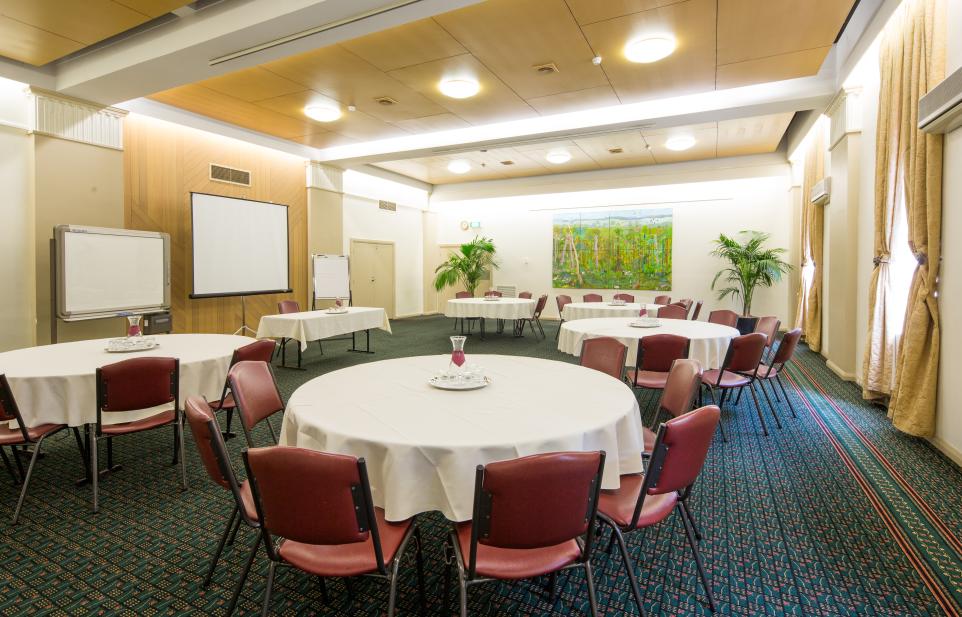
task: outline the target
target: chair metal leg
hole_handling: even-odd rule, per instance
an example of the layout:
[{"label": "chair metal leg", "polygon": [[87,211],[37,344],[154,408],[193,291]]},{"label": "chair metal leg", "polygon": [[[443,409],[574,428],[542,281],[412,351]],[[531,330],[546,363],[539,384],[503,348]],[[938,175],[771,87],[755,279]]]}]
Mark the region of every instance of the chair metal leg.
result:
[{"label": "chair metal leg", "polygon": [[175,421],[175,437],[177,441],[177,449],[179,453],[179,459],[180,465],[182,490],[187,490],[188,486],[187,482],[186,461],[184,443],[184,433],[183,416],[178,413],[178,416]]},{"label": "chair metal leg", "polygon": [[223,533],[220,538],[214,554],[209,565],[203,584],[205,588],[209,586],[215,569],[232,528],[239,512],[237,506],[235,505],[228,520]]},{"label": "chair metal leg", "polygon": [[426,614],[427,610],[426,605],[426,597],[424,587],[424,574],[423,553],[422,549],[423,545],[423,541],[419,527],[415,527],[414,533],[416,545],[416,563],[418,582],[418,592],[420,605],[422,614]]},{"label": "chair metal leg", "polygon": [[227,542],[227,545],[233,545],[235,541],[239,528],[243,518],[242,516],[237,516],[232,530]]},{"label": "chair metal leg", "polygon": [[451,580],[452,571],[454,567],[454,560],[453,549],[450,548],[449,539],[445,542],[444,551],[444,557],[446,565],[443,585],[442,606],[442,614],[446,616],[449,614],[450,606]]},{"label": "chair metal leg", "polygon": [[20,484],[20,479],[17,474],[13,468],[7,455],[6,450],[2,447],[0,447],[0,457],[2,457],[3,462],[12,480],[14,485]]},{"label": "chair metal leg", "polygon": [[546,587],[547,595],[547,599],[549,604],[553,604],[556,598],[557,582],[557,572],[551,572],[549,575],[549,579]]},{"label": "chair metal leg", "polygon": [[317,582],[320,595],[321,595],[322,601],[325,605],[329,603],[329,597],[327,591],[326,583],[323,577],[316,577]]},{"label": "chair metal leg", "polygon": [[696,538],[699,542],[703,539],[703,535],[695,521],[692,514],[690,509],[685,501],[680,501],[683,513],[687,518],[693,529]]},{"label": "chair metal leg", "polygon": [[762,383],[761,382],[753,382],[753,387],[757,383],[763,395],[767,402],[777,426],[780,430],[782,427],[776,409]]},{"label": "chair metal leg", "polygon": [[[727,435],[723,427],[722,419],[719,419],[718,428],[724,442],[728,441]],[[711,386],[708,386],[709,393],[711,397],[712,404],[717,404],[715,399],[714,390]]]},{"label": "chair metal leg", "polygon": [[23,484],[12,521],[13,526],[17,524],[22,505],[25,497],[34,468],[37,459],[41,450],[41,445],[45,437],[41,437],[34,445],[33,452],[24,477]]},{"label": "chair metal leg", "polygon": [[740,400],[742,395],[742,392],[744,388],[739,388],[739,390],[737,396],[735,400],[735,404],[736,406],[740,404]]},{"label": "chair metal leg", "polygon": [[640,590],[631,561],[624,538],[620,530],[614,525],[605,521],[614,531],[630,585],[640,616],[644,617],[645,614]]},{"label": "chair metal leg", "polygon": [[586,578],[587,588],[589,599],[589,606],[592,617],[597,617],[598,613],[598,608],[596,595],[594,585],[592,569],[589,561],[585,561],[584,568]]},{"label": "chair metal leg", "polygon": [[93,495],[93,510],[95,514],[99,511],[98,491],[99,487],[99,476],[98,449],[96,430],[87,425],[90,432],[90,468],[91,472],[90,477]]},{"label": "chair metal leg", "polygon": [[711,589],[710,583],[708,579],[700,553],[698,549],[697,542],[691,523],[686,515],[682,512],[681,516],[685,529],[686,535],[693,552],[698,572],[707,595],[710,609],[714,613],[716,610],[716,606]]},{"label": "chair metal leg", "polygon": [[[780,375],[776,375],[776,380],[778,384],[781,389],[787,404],[792,414],[793,419],[797,417],[794,407],[791,403],[782,381]],[[773,387],[774,390],[774,384]]]},{"label": "chair metal leg", "polygon": [[272,561],[270,562],[266,584],[263,596],[263,602],[261,616],[266,617],[269,615],[270,607],[270,602],[276,566],[276,562]]},{"label": "chair metal leg", "polygon": [[750,393],[754,402],[758,417],[762,426],[763,431],[763,435],[768,436],[768,431],[767,426],[764,419],[764,416],[757,397],[753,388],[749,387]]},{"label": "chair metal leg", "polygon": [[460,607],[460,617],[467,617],[467,587],[466,583],[462,577],[459,583]]},{"label": "chair metal leg", "polygon": [[[19,472],[19,478],[21,479],[24,477],[25,473],[20,456],[17,450],[17,446],[11,446],[11,453],[13,457],[15,463]],[[18,484],[20,481],[18,479]]]},{"label": "chair metal leg", "polygon": [[247,560],[236,585],[225,614],[228,617],[232,614],[236,607],[251,567],[261,543],[261,536],[259,532],[255,534],[254,542]]},{"label": "chair metal leg", "polygon": [[[778,392],[778,388],[775,387],[774,383],[770,383],[776,402],[781,402],[781,398]],[[762,382],[770,382],[772,378],[762,379]],[[773,377],[777,378],[777,374]]]},{"label": "chair metal leg", "polygon": [[276,446],[278,443],[278,439],[269,418],[265,418],[265,420],[274,443]]}]

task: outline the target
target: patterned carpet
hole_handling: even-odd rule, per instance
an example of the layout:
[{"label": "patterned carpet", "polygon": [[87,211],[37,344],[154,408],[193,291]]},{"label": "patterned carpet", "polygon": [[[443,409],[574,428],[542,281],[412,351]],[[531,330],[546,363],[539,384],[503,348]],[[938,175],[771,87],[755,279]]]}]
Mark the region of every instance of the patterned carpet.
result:
[{"label": "patterned carpet", "polygon": [[[818,356],[802,348],[786,385],[799,416],[795,420],[781,407],[782,428],[763,438],[747,397],[723,414],[730,442],[716,441],[692,499],[693,511],[705,533],[702,549],[722,615],[956,615],[962,611],[962,471],[925,442],[895,433],[881,410],[863,403],[855,386],[839,381]],[[0,572],[0,613],[7,615],[220,615],[253,535],[242,529],[235,547],[228,549],[208,590],[199,584],[230,509],[229,495],[209,481],[188,441],[189,492],[180,492],[170,460],[170,430],[118,440],[114,453],[125,469],[101,482],[101,513],[90,513],[90,489],[73,487],[80,473],[80,458],[68,432],[48,440],[18,527],[6,529]],[[673,519],[631,539],[630,549],[641,567],[644,598],[649,615],[708,615],[681,525]],[[431,317],[395,321],[393,336],[378,331],[373,338],[377,355],[347,354],[345,341],[325,342],[323,357],[313,344],[305,357],[307,372],[277,370],[285,396],[312,376],[354,364],[387,358],[448,352],[451,320]],[[273,615],[384,615],[388,588],[381,580],[358,581],[351,600],[342,581],[329,581],[330,603],[325,605],[314,580],[295,571],[281,570],[275,588]],[[574,572],[550,605],[541,581],[474,587],[469,594],[469,613],[474,616],[587,614],[584,579]],[[599,552],[595,559],[599,600],[609,616],[636,613],[618,558]],[[442,542],[447,526],[438,514],[419,517],[425,535],[429,615],[440,615],[443,574]],[[556,351],[553,335],[558,325],[547,322],[548,341],[491,336],[488,341],[468,340],[467,353],[511,353],[574,362]],[[264,582],[265,561],[259,561],[248,583],[237,614],[256,614]],[[399,614],[417,614],[412,552],[399,588]],[[6,475],[0,478],[0,516],[10,518],[17,493]],[[241,443],[233,440],[228,444],[239,462]],[[266,429],[258,441],[267,444]]]}]

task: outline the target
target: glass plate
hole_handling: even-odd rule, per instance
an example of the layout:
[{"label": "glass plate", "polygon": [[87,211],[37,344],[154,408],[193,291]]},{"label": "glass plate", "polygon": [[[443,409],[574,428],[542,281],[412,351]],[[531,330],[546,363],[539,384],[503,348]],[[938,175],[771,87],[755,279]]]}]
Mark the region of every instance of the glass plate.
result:
[{"label": "glass plate", "polygon": [[428,384],[436,388],[444,390],[452,390],[459,391],[474,390],[484,388],[492,383],[490,377],[485,377],[479,381],[475,381],[458,383],[454,380],[448,381],[439,380],[436,376],[428,380]]}]

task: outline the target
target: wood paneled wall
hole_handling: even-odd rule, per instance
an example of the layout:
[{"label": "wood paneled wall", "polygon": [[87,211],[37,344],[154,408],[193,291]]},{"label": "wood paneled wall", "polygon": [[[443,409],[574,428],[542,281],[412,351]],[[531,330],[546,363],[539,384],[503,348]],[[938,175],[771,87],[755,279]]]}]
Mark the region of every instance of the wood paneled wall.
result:
[{"label": "wood paneled wall", "polygon": [[[132,114],[126,118],[124,132],[124,180],[125,224],[127,228],[167,232],[171,237],[172,307],[175,332],[231,333],[241,325],[242,301],[240,297],[189,299],[192,288],[192,251],[190,205],[190,192],[199,192],[285,204],[289,206],[290,274],[293,294],[249,295],[246,300],[246,324],[255,330],[261,315],[275,313],[278,300],[293,298],[307,309],[309,293],[309,257],[307,243],[307,199],[305,160],[254,145],[138,115]],[[209,180],[209,166],[211,162],[251,171],[251,187],[242,187]]]}]

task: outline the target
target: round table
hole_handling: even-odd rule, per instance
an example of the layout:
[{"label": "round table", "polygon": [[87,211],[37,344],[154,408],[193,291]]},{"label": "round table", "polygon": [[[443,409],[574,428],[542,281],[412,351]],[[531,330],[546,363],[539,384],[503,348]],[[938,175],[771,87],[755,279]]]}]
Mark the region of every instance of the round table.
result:
[{"label": "round table", "polygon": [[465,298],[448,300],[445,309],[445,316],[455,318],[482,318],[508,320],[532,318],[537,301],[533,299],[512,298],[502,297],[496,300],[486,300],[482,298]]},{"label": "round table", "polygon": [[[220,398],[233,351],[255,340],[249,337],[213,334],[173,334],[155,336],[160,346],[148,351],[125,353],[108,353],[105,349],[109,338],[54,344],[21,349],[0,353],[0,373],[6,374],[25,423],[30,427],[50,422],[78,426],[96,422],[96,393],[95,374],[98,367],[133,358],[148,357],[174,357],[180,359],[180,378],[179,389],[182,402],[187,396],[200,395],[212,400]],[[132,421],[156,412],[150,411],[111,414],[111,422]]]},{"label": "round table", "polygon": [[618,488],[620,474],[642,472],[643,435],[638,403],[627,385],[603,373],[568,363],[516,356],[468,354],[467,363],[478,363],[493,383],[474,391],[446,391],[433,388],[426,382],[449,364],[449,356],[419,356],[374,362],[334,371],[307,382],[292,393],[285,412],[280,437],[281,444],[362,457],[367,461],[374,501],[392,521],[404,520],[421,512],[438,511],[453,522],[471,519],[476,465],[544,452],[605,450],[607,455],[602,488]]},{"label": "round table", "polygon": [[574,302],[565,306],[562,312],[562,318],[566,321],[581,319],[615,317],[639,317],[642,310],[654,312],[662,306],[658,304],[628,303],[621,305],[612,305],[607,302]]},{"label": "round table", "polygon": [[698,321],[667,319],[659,319],[660,326],[652,328],[638,328],[628,325],[639,318],[606,318],[584,319],[562,323],[559,333],[558,342],[559,351],[579,357],[584,339],[605,336],[616,338],[629,347],[625,365],[634,366],[636,362],[638,340],[647,336],[666,333],[684,336],[690,339],[689,358],[698,360],[706,370],[720,368],[725,358],[730,340],[740,334],[737,329],[722,325]]}]

